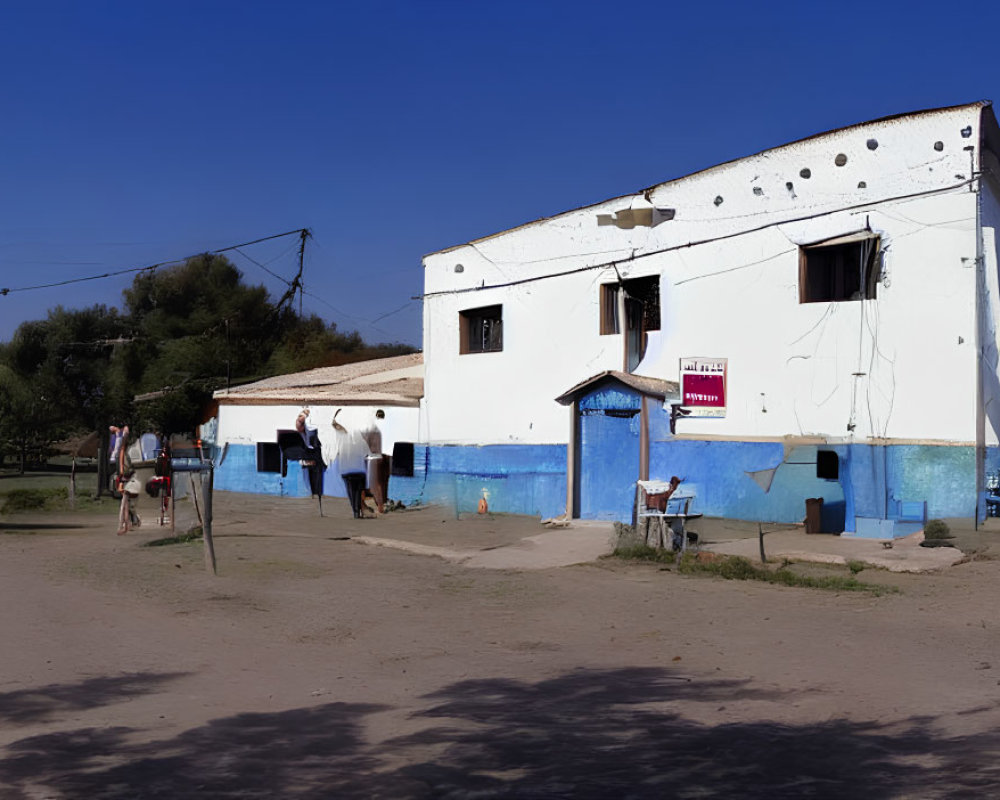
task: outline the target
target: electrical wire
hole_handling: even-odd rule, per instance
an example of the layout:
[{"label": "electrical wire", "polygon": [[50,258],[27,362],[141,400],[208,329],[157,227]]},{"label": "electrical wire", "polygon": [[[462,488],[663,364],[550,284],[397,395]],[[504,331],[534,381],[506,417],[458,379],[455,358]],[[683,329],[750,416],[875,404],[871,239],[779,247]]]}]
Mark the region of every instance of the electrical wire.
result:
[{"label": "electrical wire", "polygon": [[620,258],[597,264],[496,284],[437,291],[415,296],[411,299],[423,299],[440,296],[470,293],[487,289],[506,288],[615,266],[623,262],[632,262],[657,255],[726,240],[769,229],[781,225],[811,220],[839,213],[875,207],[879,204],[947,193],[972,185],[980,179],[976,177],[941,188],[874,200],[790,219],[786,219],[728,233],[636,254],[624,259]]},{"label": "electrical wire", "polygon": [[776,253],[759,260],[745,264],[710,273],[694,276],[675,282],[674,285],[677,286],[694,281],[729,273],[745,269],[762,264],[785,255],[798,251],[797,247]]},{"label": "electrical wire", "polygon": [[279,275],[271,270],[263,264],[244,253],[239,248],[233,248],[233,252],[237,253],[245,258],[249,261],[262,269],[273,277],[283,282],[289,287],[293,285],[293,281],[287,279]]},{"label": "electrical wire", "polygon": [[408,301],[398,308],[394,310],[381,315],[371,320],[369,320],[369,324],[373,324],[396,314],[402,311],[407,308],[411,305],[413,301]]},{"label": "electrical wire", "polygon": [[[106,272],[96,275],[86,276],[48,283],[14,288],[6,287],[0,288],[0,296],[6,296],[12,293],[57,287],[113,277],[120,275],[148,272],[164,267],[182,263],[187,260],[203,253],[198,253],[184,258],[167,260],[141,267],[136,267]],[[259,238],[254,240],[209,251],[206,254],[215,255],[231,251],[236,251],[241,248],[290,235],[301,235],[302,231],[307,229],[300,228],[296,230]]]}]

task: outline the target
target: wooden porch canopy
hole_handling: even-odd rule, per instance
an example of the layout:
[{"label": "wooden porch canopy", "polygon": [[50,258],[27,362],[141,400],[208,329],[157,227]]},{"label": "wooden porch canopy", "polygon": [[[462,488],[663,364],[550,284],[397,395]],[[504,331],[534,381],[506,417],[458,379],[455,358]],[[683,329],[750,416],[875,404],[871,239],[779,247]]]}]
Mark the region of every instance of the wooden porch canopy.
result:
[{"label": "wooden porch canopy", "polygon": [[555,399],[562,405],[569,405],[583,395],[595,390],[604,383],[618,382],[642,395],[662,401],[669,397],[679,397],[679,386],[677,382],[637,375],[615,370],[606,370],[576,385]]},{"label": "wooden porch canopy", "polygon": [[660,403],[679,396],[679,386],[677,382],[643,376],[615,370],[606,370],[576,385],[555,399],[560,404],[571,407],[567,455],[567,513],[578,518],[580,511],[577,490],[579,465],[578,442],[578,419],[580,412],[580,401],[587,395],[608,386],[619,387],[633,391],[640,396],[640,428],[639,459],[637,479],[646,481],[649,477],[649,400]]}]

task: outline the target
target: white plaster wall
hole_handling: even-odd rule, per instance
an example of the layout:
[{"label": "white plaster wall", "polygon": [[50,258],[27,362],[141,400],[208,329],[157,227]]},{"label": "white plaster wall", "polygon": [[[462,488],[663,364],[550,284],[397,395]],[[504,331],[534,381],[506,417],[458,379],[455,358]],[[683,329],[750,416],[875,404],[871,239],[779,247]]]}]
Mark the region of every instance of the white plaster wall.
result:
[{"label": "white plaster wall", "polygon": [[[310,409],[310,418],[318,428],[320,440],[327,448],[334,442],[333,428],[330,423],[337,408],[343,408],[337,420],[347,427],[365,427],[373,417],[376,410],[381,408],[385,413],[385,418],[378,423],[382,434],[384,452],[391,454],[396,441],[419,442],[419,408],[385,406],[322,406],[312,405]],[[218,444],[255,444],[259,442],[274,442],[277,429],[294,429],[295,422],[302,405],[243,405],[221,404],[219,408]]]},{"label": "white plaster wall", "polygon": [[996,445],[1000,439],[1000,340],[1000,260],[997,255],[1000,244],[1000,175],[987,173],[983,181],[981,216],[984,266],[983,343],[983,401],[986,420],[985,444]]},{"label": "white plaster wall", "polygon": [[[869,436],[972,441],[975,433],[972,413],[942,413],[941,404],[969,410],[975,404],[975,194],[968,190],[973,153],[962,149],[979,143],[979,106],[858,126],[772,150],[653,188],[647,195],[655,207],[676,209],[675,218],[651,228],[598,226],[597,217],[647,202],[640,194],[615,199],[426,257],[424,329],[426,424],[422,434],[428,442],[566,442],[570,414],[552,398],[604,369],[621,369],[621,336],[599,336],[599,286],[616,278],[612,260],[624,277],[660,274],[662,331],[639,373],[675,380],[680,356],[729,357],[729,411],[724,419],[682,420],[682,433],[742,436],[811,433],[862,440]],[[883,236],[889,282],[879,286],[877,301],[800,304],[798,300],[798,246],[868,227]],[[499,303],[504,307],[504,352],[459,355],[459,311]]]},{"label": "white plaster wall", "polygon": [[[729,358],[728,407],[725,419],[682,419],[678,428],[682,433],[751,436],[814,434],[836,437],[855,437],[929,438],[971,441],[975,433],[970,413],[945,413],[942,404],[970,410],[975,390],[974,268],[975,244],[974,195],[964,194],[905,203],[903,213],[930,215],[932,219],[962,219],[953,226],[902,224],[897,221],[898,203],[868,215],[872,229],[880,232],[887,247],[887,284],[878,285],[876,301],[799,304],[798,299],[798,255],[794,227],[769,229],[716,245],[664,256],[663,289],[670,309],[660,361],[648,365],[649,371],[675,380],[681,356],[715,356]],[[865,225],[843,215],[829,219],[831,233]],[[749,263],[753,265],[721,274],[710,274],[718,264]],[[734,254],[733,246],[747,244]]]},{"label": "white plaster wall", "polygon": [[[569,424],[566,410],[553,399],[581,380],[604,369],[622,369],[622,337],[599,335],[598,323],[599,283],[613,279],[613,271],[610,277],[602,273],[584,274],[507,290],[489,290],[470,295],[449,295],[428,301],[434,308],[425,308],[425,393],[427,416],[425,435],[430,442],[523,443],[565,443]],[[503,306],[503,352],[459,354],[459,311],[500,302]]]}]

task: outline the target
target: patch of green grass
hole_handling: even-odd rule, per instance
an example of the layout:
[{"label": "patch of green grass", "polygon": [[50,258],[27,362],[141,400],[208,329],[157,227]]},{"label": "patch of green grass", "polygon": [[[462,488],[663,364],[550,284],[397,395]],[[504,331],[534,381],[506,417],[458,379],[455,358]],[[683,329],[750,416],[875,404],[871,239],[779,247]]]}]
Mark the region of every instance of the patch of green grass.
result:
[{"label": "patch of green grass", "polygon": [[613,556],[626,560],[640,560],[661,563],[673,563],[675,556],[672,550],[652,547],[642,542],[618,542],[613,551]]},{"label": "patch of green grass", "polygon": [[201,527],[195,527],[185,533],[163,538],[152,540],[143,544],[144,547],[155,547],[187,543],[202,538],[203,532]]},{"label": "patch of green grass", "polygon": [[[15,472],[0,472],[0,494],[4,493],[10,488],[43,488],[68,487],[70,480],[69,472],[46,471],[38,472],[31,471],[22,475]],[[97,479],[96,472],[84,472],[78,471],[76,478],[77,494],[96,493]]]},{"label": "patch of green grass", "polygon": [[864,562],[856,560],[849,560],[847,563],[847,567],[852,574],[856,575],[865,569],[867,566]]},{"label": "patch of green grass", "polygon": [[57,487],[38,489],[13,489],[0,495],[0,513],[63,512],[94,512],[103,513],[112,511],[118,507],[119,501],[109,497],[96,498],[89,494],[82,495],[78,493],[74,503],[70,503],[67,487]]},{"label": "patch of green grass", "polygon": [[672,550],[653,547],[647,544],[644,538],[638,534],[633,526],[615,521],[614,526],[614,546],[612,556],[626,560],[640,560],[661,563],[673,563],[675,556]]},{"label": "patch of green grass", "polygon": [[3,496],[3,503],[0,507],[0,513],[13,513],[52,510],[54,506],[62,506],[67,503],[68,491],[65,487],[56,487],[52,488],[17,488],[7,491]]},{"label": "patch of green grass", "polygon": [[837,591],[857,591],[880,595],[895,593],[899,591],[896,587],[865,583],[852,576],[842,575],[812,576],[798,574],[783,566],[775,570],[771,570],[763,566],[756,566],[747,559],[739,556],[715,558],[711,560],[699,560],[695,554],[687,554],[678,565],[679,573],[691,575],[711,575],[731,580],[753,580],[774,584],[794,587],[823,589]]},{"label": "patch of green grass", "polygon": [[940,519],[932,519],[927,522],[924,529],[924,536],[926,540],[941,540],[955,538],[950,533],[950,529],[946,522]]}]

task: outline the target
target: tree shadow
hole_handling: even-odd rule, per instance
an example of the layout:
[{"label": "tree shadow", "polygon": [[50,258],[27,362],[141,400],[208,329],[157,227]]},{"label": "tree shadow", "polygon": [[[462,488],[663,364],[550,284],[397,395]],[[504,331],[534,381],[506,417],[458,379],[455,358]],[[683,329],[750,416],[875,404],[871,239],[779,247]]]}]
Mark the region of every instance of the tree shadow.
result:
[{"label": "tree shadow", "polygon": [[21,791],[43,785],[61,798],[246,798],[370,798],[366,776],[375,772],[380,762],[377,749],[364,745],[362,718],[383,708],[368,704],[331,703],[322,706],[271,713],[246,713],[214,721],[167,740],[135,743],[132,728],[89,728],[32,737],[13,743],[0,763],[0,785]]},{"label": "tree shadow", "polygon": [[156,692],[162,686],[187,674],[183,672],[165,673],[150,673],[145,672],[116,676],[97,677],[70,684],[56,684],[0,693],[0,725],[17,725],[45,721],[54,716],[68,712],[85,710],[129,700],[134,696]]},{"label": "tree shadow", "polygon": [[9,746],[0,759],[0,783],[26,795],[41,786],[65,798],[203,797],[222,798],[280,797],[307,800],[326,798],[663,798],[674,797],[805,798],[972,797],[997,796],[1000,779],[998,731],[963,737],[941,737],[930,718],[914,718],[890,724],[837,720],[794,725],[752,720],[709,726],[683,716],[679,704],[701,701],[719,706],[742,701],[791,699],[791,693],[761,692],[745,681],[686,679],[660,668],[579,671],[535,683],[491,678],[455,683],[423,698],[429,704],[409,720],[428,727],[376,743],[365,738],[366,718],[386,706],[343,702],[273,713],[247,713],[216,720],[163,741],[143,741],[127,728],[83,729],[26,738]]},{"label": "tree shadow", "polygon": [[21,531],[79,529],[85,528],[88,526],[77,523],[12,523],[0,520],[0,532],[9,531]]},{"label": "tree shadow", "polygon": [[749,700],[779,700],[788,694],[758,691],[743,681],[682,680],[665,669],[625,669],[613,671],[581,671],[533,684],[506,680],[466,680],[428,696],[437,703],[419,715],[450,722],[387,743],[390,749],[444,750],[437,758],[405,767],[400,771],[427,788],[426,797],[461,796],[472,789],[478,797],[662,798],[666,797],[793,798],[995,796],[1000,788],[1000,731],[975,736],[944,738],[934,730],[932,718],[914,718],[891,724],[837,720],[798,725],[761,721],[706,725],[684,718],[669,706],[671,702],[694,701],[718,704]]}]

